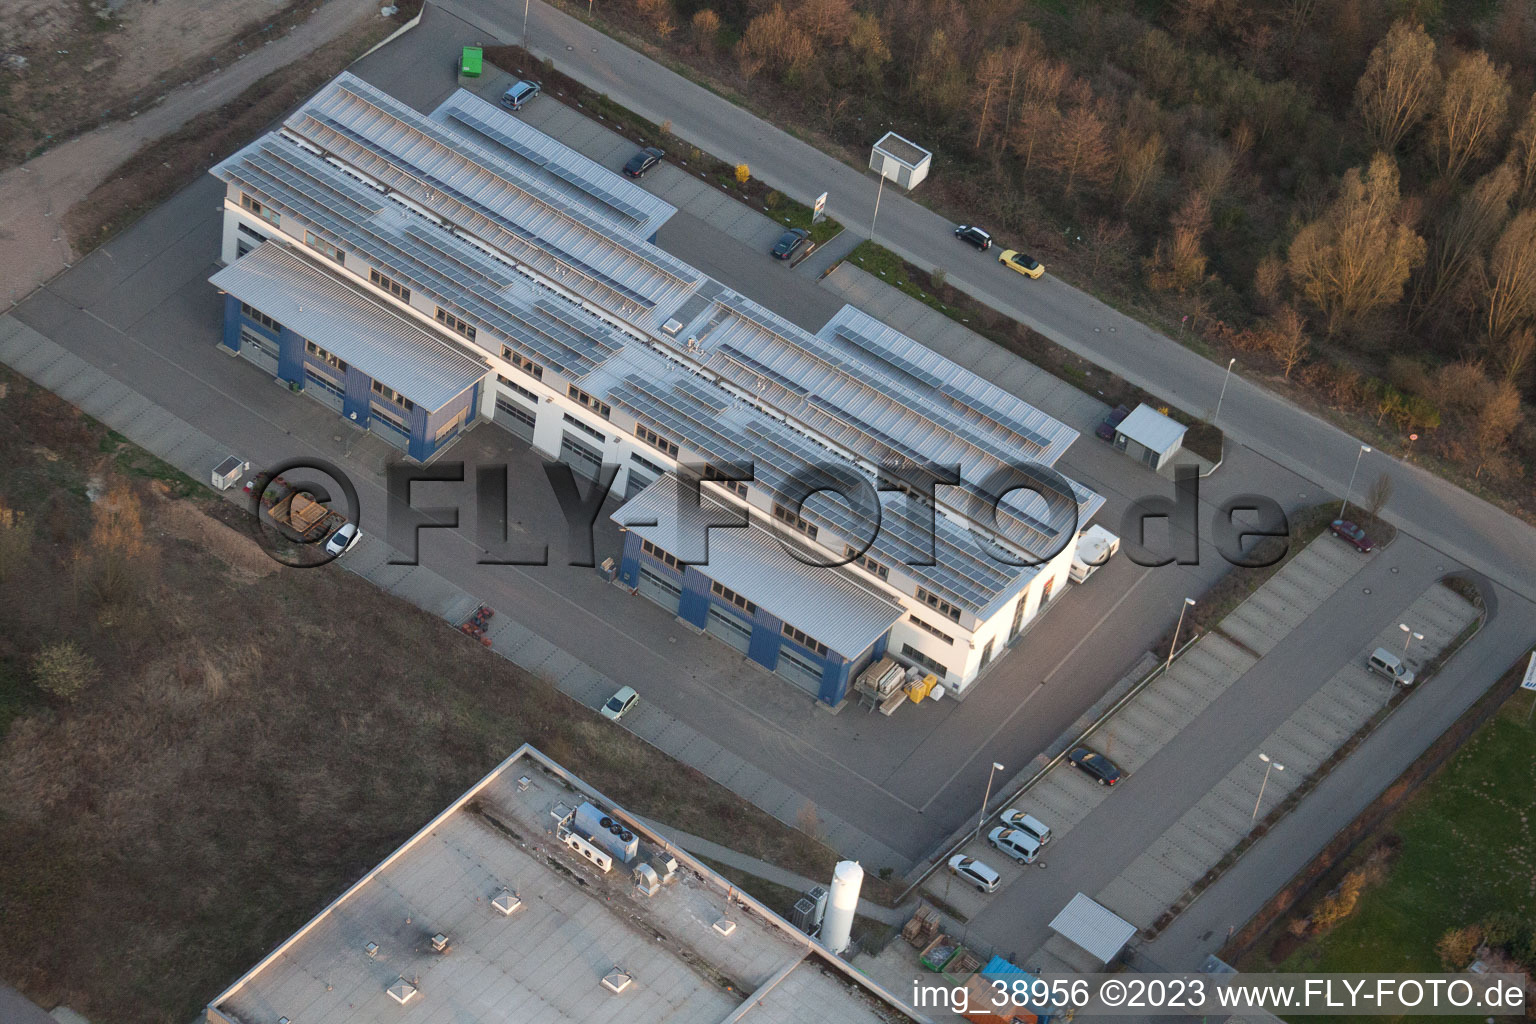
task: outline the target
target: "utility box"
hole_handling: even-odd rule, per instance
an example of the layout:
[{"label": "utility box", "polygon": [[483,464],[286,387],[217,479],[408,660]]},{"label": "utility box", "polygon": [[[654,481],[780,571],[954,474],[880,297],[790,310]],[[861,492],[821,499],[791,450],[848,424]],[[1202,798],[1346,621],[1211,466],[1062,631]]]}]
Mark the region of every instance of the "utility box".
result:
[{"label": "utility box", "polygon": [[211,482],[214,487],[220,490],[228,490],[240,481],[245,472],[249,469],[249,463],[232,456],[224,459],[213,470],[211,476]]},{"label": "utility box", "polygon": [[458,74],[465,78],[477,78],[482,75],[483,67],[483,49],[479,46],[463,46],[459,63]]},{"label": "utility box", "polygon": [[932,153],[893,132],[889,132],[873,146],[869,168],[908,191],[921,183],[928,174]]}]

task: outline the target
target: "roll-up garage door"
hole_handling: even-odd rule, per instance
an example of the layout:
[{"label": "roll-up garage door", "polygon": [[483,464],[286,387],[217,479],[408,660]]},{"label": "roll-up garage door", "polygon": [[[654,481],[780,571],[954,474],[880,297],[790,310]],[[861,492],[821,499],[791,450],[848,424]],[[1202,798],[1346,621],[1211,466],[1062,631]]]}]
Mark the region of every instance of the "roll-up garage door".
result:
[{"label": "roll-up garage door", "polygon": [[677,583],[643,566],[639,570],[638,592],[674,614],[680,606],[681,588]]},{"label": "roll-up garage door", "polygon": [[509,399],[498,396],[495,401],[496,414],[493,421],[522,440],[531,444],[534,438],[536,416],[532,411]]},{"label": "roll-up garage door", "polygon": [[781,677],[819,697],[821,688],[822,666],[807,656],[784,644],[780,650],[778,662],[775,670]]},{"label": "roll-up garage door", "polygon": [[706,628],[709,633],[744,654],[748,652],[751,639],[751,626],[734,615],[718,607],[710,606],[708,613]]},{"label": "roll-up garage door", "polygon": [[561,460],[569,465],[574,472],[589,478],[596,478],[601,471],[603,459],[601,451],[573,437],[568,433],[562,433]]}]

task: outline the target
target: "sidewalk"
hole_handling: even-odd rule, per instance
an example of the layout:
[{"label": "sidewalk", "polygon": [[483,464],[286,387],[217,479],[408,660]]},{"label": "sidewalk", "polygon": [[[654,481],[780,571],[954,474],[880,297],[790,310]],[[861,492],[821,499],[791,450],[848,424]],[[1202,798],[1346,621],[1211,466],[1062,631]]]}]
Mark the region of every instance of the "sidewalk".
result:
[{"label": "sidewalk", "polygon": [[[9,315],[0,317],[0,360],[201,483],[229,450],[224,445]],[[806,797],[654,705],[644,701],[619,724],[672,757],[691,766],[794,829],[809,804],[820,822],[823,841],[843,856],[871,867],[892,866],[898,875],[907,869],[910,860],[838,817],[812,804]],[[392,549],[373,534],[364,535],[342,565],[385,590],[458,626],[483,602],[425,566],[389,565]],[[590,708],[617,691],[620,684],[506,615],[496,615],[490,633],[493,650]],[[238,504],[239,491],[223,495]]]}]

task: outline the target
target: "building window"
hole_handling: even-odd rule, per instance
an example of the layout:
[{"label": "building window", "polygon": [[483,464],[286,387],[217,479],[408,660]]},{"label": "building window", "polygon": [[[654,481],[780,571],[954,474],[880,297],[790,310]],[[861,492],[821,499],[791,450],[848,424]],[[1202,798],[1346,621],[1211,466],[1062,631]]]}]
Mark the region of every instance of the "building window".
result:
[{"label": "building window", "polygon": [[502,375],[498,374],[497,379],[499,383],[529,400],[536,403],[539,401],[538,395],[531,390],[526,388],[506,377]]},{"label": "building window", "polygon": [[757,608],[756,604],[718,582],[712,582],[711,592],[746,612],[749,615],[755,615]]},{"label": "building window", "polygon": [[902,655],[907,658],[930,671],[940,679],[946,678],[947,674],[946,668],[934,659],[908,644],[903,644]]},{"label": "building window", "polygon": [[345,253],[339,248],[311,231],[305,230],[305,241],[307,245],[325,255],[339,264],[345,264]]},{"label": "building window", "polygon": [[960,622],[960,612],[958,608],[919,586],[916,590],[916,598],[955,622]]},{"label": "building window", "polygon": [[276,211],[269,208],[251,196],[241,192],[241,207],[274,225],[280,225],[280,216]]},{"label": "building window", "polygon": [[372,284],[388,292],[403,302],[409,303],[411,298],[411,291],[409,287],[381,273],[377,270],[370,269],[370,280]]},{"label": "building window", "polygon": [[677,572],[681,572],[685,570],[684,564],[673,555],[660,548],[648,540],[642,540],[642,551]]},{"label": "building window", "polygon": [[244,222],[240,222],[237,226],[237,231],[242,234],[254,240],[259,244],[268,241],[267,237],[254,229]]},{"label": "building window", "polygon": [[346,372],[348,365],[345,361],[310,341],[306,340],[306,351],[319,361],[327,364],[344,373]]},{"label": "building window", "polygon": [[281,324],[274,319],[242,301],[241,310],[245,317],[259,324],[276,333],[280,333],[283,329]]},{"label": "building window", "polygon": [[502,345],[502,356],[510,362],[513,366],[537,380],[542,380],[544,370],[542,366],[514,351],[508,346]]},{"label": "building window", "polygon": [[592,410],[605,419],[609,418],[611,410],[609,405],[573,385],[568,385],[568,395],[580,404]]},{"label": "building window", "polygon": [[467,419],[468,408],[459,410],[458,414],[440,426],[434,434],[434,443],[440,442],[447,436],[460,428]]},{"label": "building window", "polygon": [[476,337],[476,328],[439,306],[435,314],[437,321],[469,340],[474,341]]},{"label": "building window", "polygon": [[662,451],[671,457],[676,458],[679,452],[678,445],[656,433],[643,425],[637,423],[635,432],[638,437],[654,447]]},{"label": "building window", "polygon": [[821,656],[825,657],[828,653],[828,648],[822,643],[786,622],[782,624],[782,633],[786,637]]},{"label": "building window", "polygon": [[818,533],[818,527],[804,519],[789,508],[776,502],[773,507],[774,516],[778,519],[814,540]]},{"label": "building window", "polygon": [[573,426],[594,438],[600,443],[606,444],[608,437],[602,432],[569,414],[563,414],[564,422]]},{"label": "building window", "polygon": [[845,546],[846,557],[854,563],[882,580],[888,580],[889,570],[884,564],[870,557],[866,554],[861,554],[851,546]]},{"label": "building window", "polygon": [[413,402],[396,391],[377,380],[373,380],[371,387],[373,392],[398,405],[408,412],[414,411],[415,407]]},{"label": "building window", "polygon": [[631,453],[630,458],[636,464],[659,475],[666,475],[668,470],[661,466],[643,457],[636,453]]},{"label": "building window", "polygon": [[915,615],[909,615],[909,621],[938,639],[949,645],[954,644],[954,638],[948,634],[941,631]]},{"label": "building window", "polygon": [[722,471],[712,463],[705,463],[703,470],[703,478],[744,499],[748,498],[748,483],[743,480],[727,479],[722,477]]}]

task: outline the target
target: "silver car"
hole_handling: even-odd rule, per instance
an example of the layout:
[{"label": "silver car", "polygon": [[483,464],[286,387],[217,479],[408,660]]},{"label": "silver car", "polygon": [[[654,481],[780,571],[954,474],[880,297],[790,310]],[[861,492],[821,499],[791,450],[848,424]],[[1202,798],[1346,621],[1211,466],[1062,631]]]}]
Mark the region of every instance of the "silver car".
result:
[{"label": "silver car", "polygon": [[1036,859],[1041,847],[1035,839],[1020,830],[1001,827],[996,827],[989,832],[988,840],[992,846],[1013,859],[1026,864],[1033,863]]},{"label": "silver car", "polygon": [[995,892],[1002,877],[993,869],[981,861],[957,853],[947,862],[948,870],[984,893]]},{"label": "silver car", "polygon": [[1051,838],[1051,829],[1041,821],[1033,816],[1014,808],[1009,808],[1000,814],[1000,819],[1005,826],[1022,831],[1033,838],[1041,846],[1047,845]]}]

